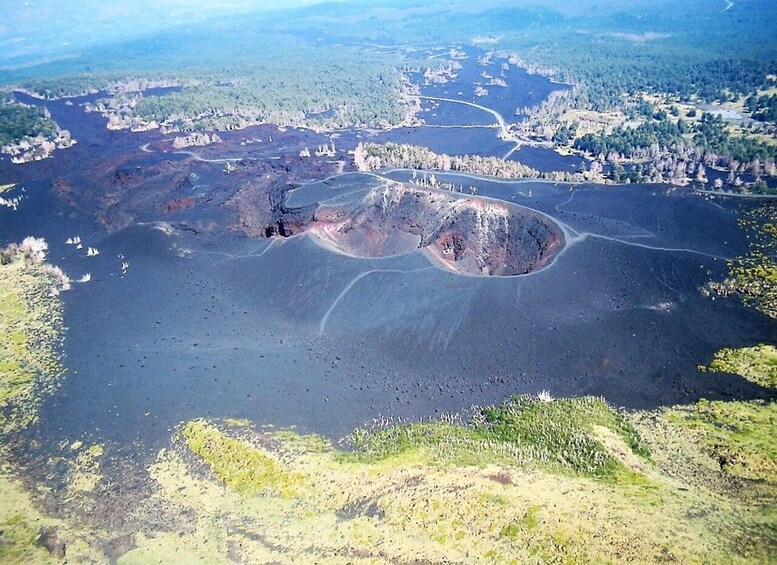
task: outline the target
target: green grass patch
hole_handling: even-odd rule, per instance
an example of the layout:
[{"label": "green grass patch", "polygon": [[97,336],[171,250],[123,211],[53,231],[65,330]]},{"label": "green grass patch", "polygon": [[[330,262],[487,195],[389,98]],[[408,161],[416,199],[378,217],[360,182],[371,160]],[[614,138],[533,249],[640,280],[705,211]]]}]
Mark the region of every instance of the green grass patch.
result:
[{"label": "green grass patch", "polygon": [[541,509],[541,505],[531,505],[520,519],[504,526],[500,531],[500,536],[512,539],[516,539],[537,528],[539,523],[538,514]]},{"label": "green grass patch", "polygon": [[777,487],[777,403],[759,400],[753,401],[710,401],[702,399],[695,404],[673,408],[665,413],[669,422],[694,431],[698,434],[700,445],[708,454],[716,460],[722,471],[732,476],[752,480],[765,481]]},{"label": "green grass patch", "polygon": [[[170,548],[218,562],[239,546],[247,562],[330,562],[335,555],[350,563],[357,554],[366,560],[482,563],[503,562],[714,562],[761,562],[770,551],[774,520],[763,506],[731,499],[662,472],[663,467],[647,460],[648,453],[634,429],[613,409],[597,398],[548,400],[519,396],[499,406],[479,410],[467,424],[438,421],[354,433],[354,451],[342,452],[317,435],[309,439],[292,431],[272,431],[200,420],[185,423],[173,450],[163,450],[150,471],[164,496],[194,528],[161,543],[156,537],[141,539],[131,555],[145,561]],[[684,437],[696,438],[699,433],[661,421]],[[665,453],[658,445],[652,458],[659,462]],[[644,482],[633,488],[637,473]],[[641,486],[649,481],[649,495]],[[206,464],[213,473],[201,473]]]},{"label": "green grass patch", "polygon": [[777,261],[774,257],[777,250],[777,207],[765,205],[748,212],[747,217],[739,221],[740,227],[746,232],[750,242],[747,255],[728,262],[729,274],[723,282],[709,282],[702,290],[703,294],[728,296],[737,294],[745,305],[754,308],[772,319],[777,319]]},{"label": "green grass patch", "polygon": [[701,366],[700,369],[716,372],[735,373],[761,386],[771,388],[777,388],[777,347],[770,345],[760,344],[753,347],[734,349],[724,349],[715,354],[713,361],[707,367]]},{"label": "green grass patch", "polygon": [[51,293],[53,282],[44,265],[28,264],[23,257],[18,257],[5,264],[0,264],[0,431],[7,432],[20,429],[35,421],[42,393],[51,387],[62,371],[56,352],[62,334],[62,305],[60,300]]},{"label": "green grass patch", "polygon": [[11,565],[19,565],[33,563],[53,563],[57,562],[38,542],[40,532],[42,527],[55,525],[56,521],[43,515],[35,506],[30,495],[21,482],[11,476],[8,465],[4,460],[7,455],[4,450],[0,450],[0,499],[0,563]]},{"label": "green grass patch", "polygon": [[292,430],[281,430],[274,431],[273,436],[282,442],[285,448],[290,450],[301,451],[308,453],[322,453],[332,450],[332,446],[329,440],[320,435],[312,434],[302,435]]},{"label": "green grass patch", "polygon": [[182,431],[182,435],[191,451],[202,458],[210,467],[217,478],[228,488],[237,492],[253,495],[269,490],[283,494],[292,493],[291,487],[300,480],[300,477],[288,472],[281,463],[267,451],[246,440],[230,437],[218,429],[214,424],[201,420],[187,422]]},{"label": "green grass patch", "polygon": [[602,426],[618,434],[634,453],[643,457],[649,457],[649,453],[630,424],[601,399],[590,397],[557,400],[546,402],[522,395],[496,407],[483,409],[484,423],[477,425],[486,436],[495,440],[522,447],[524,452],[530,454],[530,458],[548,466],[572,470],[576,473],[601,477],[617,474],[623,467],[609,452],[596,437],[594,426]]},{"label": "green grass patch", "polygon": [[604,479],[621,479],[632,473],[602,444],[595,431],[595,426],[603,426],[618,435],[633,453],[643,458],[649,458],[649,453],[630,424],[603,400],[591,397],[545,401],[530,396],[518,396],[500,405],[480,409],[467,426],[438,422],[401,425],[370,431],[360,429],[353,432],[349,438],[357,458],[377,460],[413,454],[417,454],[437,462],[464,465],[483,465],[495,462],[524,465]]}]

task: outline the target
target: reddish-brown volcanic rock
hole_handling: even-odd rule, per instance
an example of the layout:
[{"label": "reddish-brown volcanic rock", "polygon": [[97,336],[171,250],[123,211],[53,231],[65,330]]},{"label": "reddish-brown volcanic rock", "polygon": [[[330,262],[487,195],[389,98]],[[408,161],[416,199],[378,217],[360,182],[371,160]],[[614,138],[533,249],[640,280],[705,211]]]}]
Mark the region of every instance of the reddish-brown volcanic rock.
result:
[{"label": "reddish-brown volcanic rock", "polygon": [[337,206],[321,206],[315,211],[312,222],[305,230],[324,245],[344,254],[357,257],[380,257],[401,254],[421,249],[436,263],[461,274],[509,276],[529,273],[547,265],[566,243],[561,228],[547,217],[531,210],[504,202],[415,187],[391,182],[384,187],[370,190],[361,199]]}]

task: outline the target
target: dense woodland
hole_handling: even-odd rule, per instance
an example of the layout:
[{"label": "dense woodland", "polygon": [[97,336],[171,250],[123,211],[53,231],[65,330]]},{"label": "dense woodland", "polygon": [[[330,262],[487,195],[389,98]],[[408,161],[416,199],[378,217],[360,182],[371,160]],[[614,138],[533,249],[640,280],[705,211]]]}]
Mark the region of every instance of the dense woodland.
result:
[{"label": "dense woodland", "polygon": [[652,46],[639,53],[634,52],[633,46],[604,41],[596,44],[596,49],[591,49],[590,44],[573,42],[578,48],[545,49],[531,52],[531,60],[540,61],[542,65],[559,71],[559,77],[566,81],[585,84],[585,90],[581,92],[580,105],[598,111],[605,111],[623,106],[624,93],[633,94],[643,92],[673,94],[683,101],[697,99],[705,102],[737,100],[744,96],[751,95],[767,84],[766,77],[777,68],[775,60],[720,58],[689,60],[679,48]]},{"label": "dense woodland", "polygon": [[340,127],[352,126],[377,127],[400,123],[404,116],[400,101],[400,76],[396,70],[380,61],[351,61],[339,63],[260,65],[250,68],[250,75],[243,69],[203,77],[198,85],[183,88],[180,92],[158,96],[145,96],[139,99],[133,113],[143,120],[161,122],[178,115],[183,129],[235,129],[251,123],[271,122],[281,124],[301,125],[306,123],[308,115],[334,110],[332,117],[317,119],[322,125]]},{"label": "dense woodland", "polygon": [[610,134],[585,134],[574,142],[575,148],[596,156],[614,151],[626,158],[646,158],[658,149],[664,152],[679,145],[691,145],[705,153],[741,162],[764,161],[774,161],[777,154],[777,146],[771,145],[755,140],[730,135],[721,116],[703,112],[700,121],[693,122],[680,119],[675,122],[663,114],[657,113],[654,118],[634,128],[626,127],[615,128]]},{"label": "dense woodland", "polygon": [[694,98],[707,102],[718,100],[734,100],[751,95],[769,85],[769,79],[777,70],[777,50],[773,38],[773,24],[777,11],[777,6],[769,0],[756,0],[746,3],[738,2],[731,10],[724,10],[711,1],[689,0],[667,9],[657,9],[646,2],[611,10],[601,9],[576,17],[537,17],[538,25],[522,33],[506,33],[499,47],[518,53],[527,63],[539,69],[555,72],[557,78],[586,85],[580,99],[590,108],[601,111],[621,106],[624,93],[632,94],[646,92],[671,94],[683,100]]},{"label": "dense woodland", "polygon": [[769,96],[765,95],[758,96],[754,95],[749,96],[745,102],[745,109],[751,113],[753,119],[763,122],[768,122],[777,123],[777,94],[773,94]]},{"label": "dense woodland", "polygon": [[7,103],[0,103],[0,146],[16,143],[26,137],[35,137],[41,135],[48,138],[55,134],[56,126],[43,109],[29,106]]},{"label": "dense woodland", "polygon": [[[55,98],[104,91],[109,95],[99,99],[92,107],[114,117],[115,121],[164,124],[173,130],[229,130],[266,122],[282,125],[308,125],[322,127],[384,127],[401,123],[406,116],[402,101],[401,75],[395,65],[380,57],[356,57],[349,52],[329,58],[302,60],[296,58],[262,62],[226,68],[188,68],[173,72],[121,75],[106,73],[82,75],[59,79],[35,79],[21,85],[28,91],[45,98]],[[180,86],[172,91],[156,94],[140,91],[159,87]],[[325,113],[332,114],[326,117],[310,115]]]}]

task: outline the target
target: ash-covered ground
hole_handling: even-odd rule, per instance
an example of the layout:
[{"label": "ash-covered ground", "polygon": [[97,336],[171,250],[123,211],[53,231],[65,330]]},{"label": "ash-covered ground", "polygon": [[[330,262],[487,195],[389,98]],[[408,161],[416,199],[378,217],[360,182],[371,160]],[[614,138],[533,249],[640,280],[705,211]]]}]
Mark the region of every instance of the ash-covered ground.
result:
[{"label": "ash-covered ground", "polygon": [[[32,234],[48,239],[52,259],[76,279],[89,272],[91,279],[63,295],[66,305],[65,365],[70,369],[57,393],[44,402],[40,424],[27,432],[52,444],[86,437],[150,456],[169,442],[173,427],[195,417],[238,417],[338,438],[360,425],[380,417],[416,419],[501,401],[513,395],[548,390],[555,396],[594,394],[630,408],[648,408],[708,398],[762,398],[771,394],[735,376],[697,371],[721,347],[738,347],[775,339],[775,324],[732,299],[711,300],[700,295],[699,287],[726,274],[726,260],[746,253],[748,241],[736,222],[751,204],[745,200],[706,197],[667,186],[599,186],[492,180],[457,174],[438,175],[439,179],[477,189],[477,196],[418,187],[409,171],[390,171],[369,175],[353,172],[348,150],[371,134],[348,131],[330,135],[266,125],[224,135],[224,144],[178,151],[159,133],[108,132],[100,116],[83,114],[78,101],[45,103],[56,120],[71,130],[80,143],[46,161],[19,166],[0,161],[4,178],[12,177],[25,192],[19,210],[1,209],[0,240],[8,243]],[[437,138],[439,147],[458,142],[449,129],[429,128],[417,131]],[[300,151],[336,141],[335,155],[300,157]],[[536,163],[558,163],[554,153],[535,149]],[[64,242],[77,234],[83,242],[82,250]],[[88,258],[88,246],[100,251]]]}]

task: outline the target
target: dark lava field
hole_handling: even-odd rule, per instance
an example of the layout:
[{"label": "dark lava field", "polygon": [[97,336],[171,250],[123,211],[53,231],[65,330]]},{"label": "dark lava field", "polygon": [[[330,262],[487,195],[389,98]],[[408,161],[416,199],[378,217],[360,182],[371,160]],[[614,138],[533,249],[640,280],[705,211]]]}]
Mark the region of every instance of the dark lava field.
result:
[{"label": "dark lava field", "polygon": [[[736,376],[697,371],[717,350],[776,339],[774,325],[733,298],[711,300],[698,291],[706,282],[725,276],[726,260],[746,253],[748,241],[736,222],[751,204],[747,199],[702,196],[686,189],[655,185],[605,186],[495,180],[441,172],[437,178],[477,189],[477,196],[415,186],[410,171],[355,172],[349,153],[361,139],[422,143],[436,151],[501,155],[510,149],[493,128],[469,129],[466,137],[448,128],[424,127],[373,134],[351,130],[338,133],[335,157],[299,157],[300,150],[331,141],[329,135],[268,125],[223,134],[224,144],[177,153],[160,133],[108,132],[102,117],[82,111],[86,98],[42,103],[80,143],[48,160],[19,166],[0,160],[1,171],[25,189],[19,210],[0,209],[0,237],[5,242],[31,235],[47,238],[51,260],[75,279],[89,272],[92,279],[63,294],[67,329],[63,353],[68,372],[57,394],[44,401],[40,422],[26,434],[69,441],[86,435],[150,455],[167,443],[176,424],[197,417],[233,417],[340,438],[358,426],[380,418],[420,419],[501,401],[515,394],[547,390],[555,396],[592,394],[629,408],[650,408],[708,398],[764,398],[764,390]],[[497,110],[538,102],[556,86],[535,75],[514,80],[514,99],[499,100]],[[493,117],[463,105],[438,103],[435,125],[489,125]],[[527,147],[532,166],[545,170],[574,170],[581,160]],[[456,96],[457,86],[423,87],[425,95]],[[65,243],[80,235],[84,249]],[[87,246],[99,249],[99,255],[86,257]]]}]

